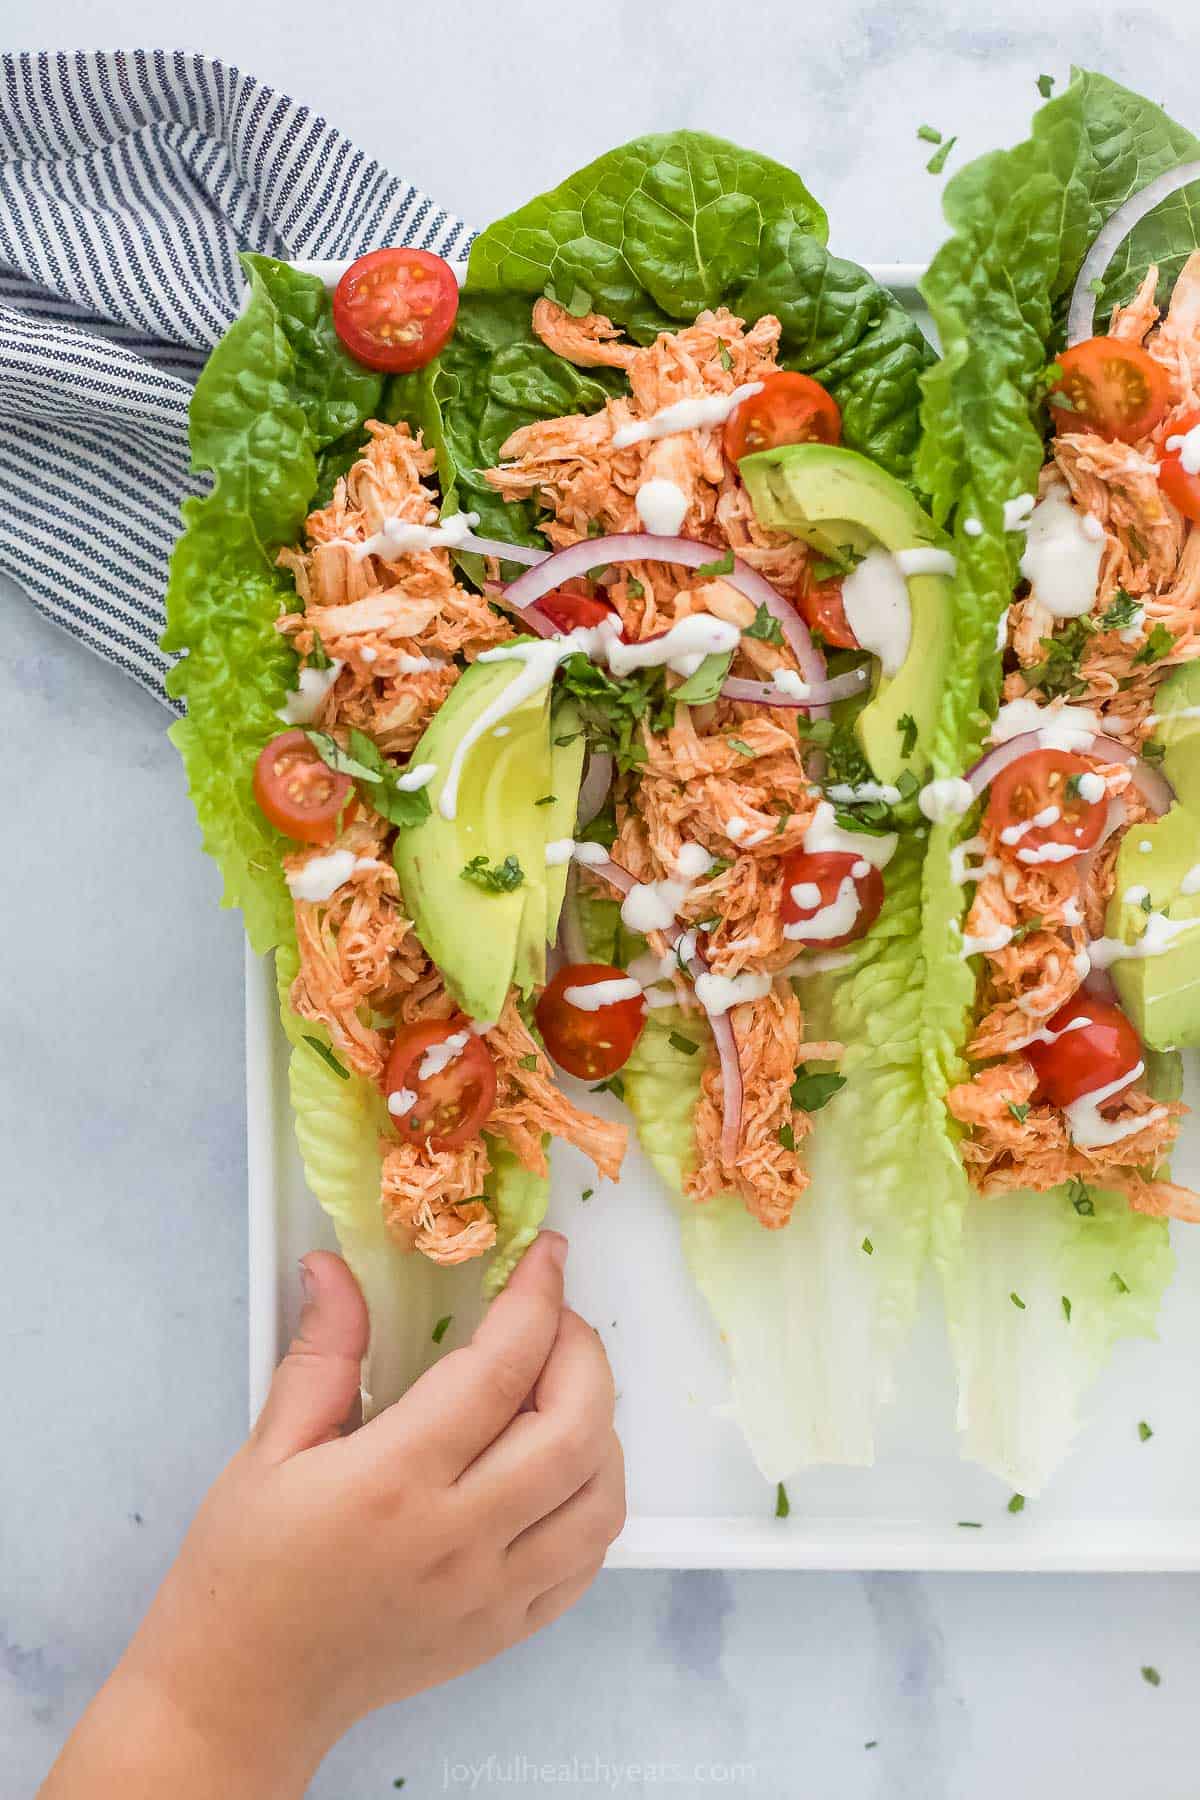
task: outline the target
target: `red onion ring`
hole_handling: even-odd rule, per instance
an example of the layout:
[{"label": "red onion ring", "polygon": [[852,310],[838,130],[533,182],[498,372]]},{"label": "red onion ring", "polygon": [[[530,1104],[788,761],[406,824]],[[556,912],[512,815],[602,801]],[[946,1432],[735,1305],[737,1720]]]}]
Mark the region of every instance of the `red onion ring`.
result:
[{"label": "red onion ring", "polygon": [[1092,284],[1103,276],[1119,246],[1142,218],[1179,189],[1200,182],[1200,161],[1193,161],[1165,171],[1136,193],[1111,215],[1095,239],[1081,267],[1072,293],[1067,324],[1067,342],[1073,345],[1094,335],[1096,294]]},{"label": "red onion ring", "polygon": [[[1166,778],[1127,746],[1106,734],[1092,734],[1089,748],[1081,753],[1130,768],[1133,783],[1156,816],[1161,816],[1174,801],[1174,792]],[[966,772],[965,778],[976,799],[1001,771],[1017,761],[1044,748],[1039,730],[1019,734],[990,749]]]},{"label": "red onion ring", "polygon": [[[599,565],[632,562],[665,562],[695,569],[721,557],[720,549],[691,539],[644,533],[623,533],[605,537],[585,539],[551,555],[511,583],[506,590],[506,603],[518,608],[532,607],[543,595]],[[735,557],[731,573],[722,577],[756,606],[762,606],[777,620],[807,682],[815,684],[825,680],[825,664],[799,614],[766,579]]]},{"label": "red onion ring", "polygon": [[729,677],[723,682],[720,691],[721,697],[730,700],[813,712],[820,706],[861,694],[870,683],[870,670],[864,666],[821,682],[810,684],[810,692],[800,699],[784,693],[772,682]]},{"label": "red onion ring", "polygon": [[452,548],[506,561],[535,566],[548,559],[552,552],[520,544],[514,544],[478,536],[468,530]]},{"label": "red onion ring", "polygon": [[587,767],[578,793],[576,829],[580,830],[589,825],[603,807],[613,780],[614,762],[611,754],[593,751],[589,755]]},{"label": "red onion ring", "polygon": [[508,597],[508,590],[503,583],[489,581],[484,583],[484,590],[488,597],[517,617],[534,635],[546,638],[559,634],[559,628],[535,606],[525,607],[514,605]]},{"label": "red onion ring", "polygon": [[[722,1113],[721,1150],[724,1160],[731,1165],[735,1161],[740,1141],[743,1106],[743,1084],[735,1036],[727,1013],[712,1013],[704,1008],[718,1054],[722,1080]],[[584,866],[626,896],[637,883],[629,872],[609,858],[602,862],[589,862]],[[693,942],[693,948],[681,960],[694,981],[702,974],[709,972],[709,965]],[[663,935],[669,947],[675,948],[687,929],[677,920]]]}]

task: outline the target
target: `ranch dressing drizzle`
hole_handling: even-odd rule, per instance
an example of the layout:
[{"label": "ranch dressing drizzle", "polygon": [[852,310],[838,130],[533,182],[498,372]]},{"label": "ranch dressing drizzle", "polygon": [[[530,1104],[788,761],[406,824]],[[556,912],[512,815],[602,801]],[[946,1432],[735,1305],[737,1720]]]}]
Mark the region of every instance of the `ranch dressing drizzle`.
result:
[{"label": "ranch dressing drizzle", "polygon": [[652,535],[673,536],[678,535],[688,510],[688,497],[677,484],[664,478],[651,478],[640,485],[635,496],[635,506],[645,530]]},{"label": "ranch dressing drizzle", "polygon": [[[861,908],[856,883],[851,875],[841,880],[835,900],[816,911],[811,917],[784,925],[782,932],[784,938],[822,941],[844,936],[853,930]],[[808,896],[816,884],[800,883],[792,887],[792,898],[798,906],[803,907],[813,904]],[[816,897],[820,899],[820,890],[816,887]]]},{"label": "ranch dressing drizzle", "polygon": [[1166,450],[1179,454],[1181,466],[1185,473],[1192,476],[1200,474],[1200,425],[1195,425],[1186,433],[1173,435],[1166,440]]},{"label": "ranch dressing drizzle", "polygon": [[1115,938],[1102,937],[1093,941],[1088,947],[1091,966],[1102,970],[1121,960],[1142,960],[1167,953],[1174,939],[1182,933],[1200,925],[1197,919],[1172,920],[1160,911],[1152,911],[1147,917],[1145,929],[1141,937],[1131,944]]},{"label": "ranch dressing drizzle", "polygon": [[349,849],[337,849],[320,856],[311,857],[301,868],[287,871],[285,880],[294,899],[315,904],[324,903],[347,882],[355,872],[373,869],[379,866],[374,858],[359,858]]},{"label": "ranch dressing drizzle", "polygon": [[906,580],[895,556],[885,549],[871,550],[843,580],[842,596],[846,619],[860,646],[878,657],[883,674],[889,678],[896,675],[905,661],[911,638],[911,613]]},{"label": "ranch dressing drizzle", "polygon": [[833,806],[823,799],[818,805],[813,819],[803,837],[803,848],[810,853],[829,851],[851,854],[881,869],[891,861],[898,845],[898,836],[894,833],[879,835],[845,831],[837,825]]},{"label": "ranch dressing drizzle", "polygon": [[742,401],[762,391],[763,381],[743,383],[728,394],[704,395],[682,399],[662,408],[648,419],[624,425],[613,434],[612,442],[614,449],[621,449],[646,440],[657,439],[685,431],[723,424]]},{"label": "ranch dressing drizzle", "polygon": [[957,570],[957,560],[950,551],[934,546],[918,546],[893,552],[893,561],[905,577],[933,574],[942,574],[953,577]]},{"label": "ranch dressing drizzle", "polygon": [[1041,1027],[1027,1036],[1008,1045],[1010,1050],[1021,1049],[1036,1043],[1051,1046],[1072,1031],[1090,1026],[1094,1022],[1083,1015],[1071,1019],[1060,1031],[1053,1031],[1047,1026]]},{"label": "ranch dressing drizzle", "polygon": [[1073,751],[1090,751],[1094,737],[1101,731],[1101,723],[1094,710],[1055,701],[1044,707],[1026,696],[1006,703],[999,708],[990,733],[990,743],[999,744],[1026,733],[1037,732],[1042,747]]},{"label": "ranch dressing drizzle", "polygon": [[380,530],[353,547],[354,558],[360,561],[369,555],[376,555],[389,562],[401,556],[438,548],[456,548],[461,546],[479,521],[479,514],[459,512],[436,525],[419,524],[392,517],[384,517]]},{"label": "ranch dressing drizzle", "polygon": [[968,782],[960,777],[944,777],[929,782],[918,792],[918,806],[923,815],[933,823],[942,823],[965,814],[974,802],[975,796]]},{"label": "ranch dressing drizzle", "polygon": [[1167,1108],[1160,1106],[1135,1118],[1122,1121],[1108,1121],[1101,1116],[1099,1107],[1138,1079],[1144,1072],[1144,1063],[1140,1060],[1132,1070],[1106,1085],[1082,1096],[1062,1109],[1072,1141],[1081,1148],[1088,1149],[1108,1146],[1134,1134],[1167,1116]]},{"label": "ranch dressing drizzle", "polygon": [[705,1012],[711,1016],[718,1016],[727,1012],[734,1006],[764,997],[770,991],[772,980],[771,975],[745,972],[729,978],[706,971],[695,979],[696,996]]},{"label": "ranch dressing drizzle", "polygon": [[331,688],[344,666],[341,659],[331,659],[326,669],[306,667],[299,671],[297,689],[285,696],[284,704],[276,715],[287,724],[302,725],[311,723],[317,716]]},{"label": "ranch dressing drizzle", "polygon": [[440,1042],[432,1045],[425,1051],[417,1071],[419,1080],[426,1081],[443,1072],[448,1066],[462,1055],[472,1035],[469,1029],[451,1034]]},{"label": "ranch dressing drizzle", "polygon": [[642,988],[636,979],[626,976],[614,978],[593,983],[567,986],[563,992],[563,999],[570,1005],[584,1012],[594,1013],[605,1007],[631,999],[642,997]]},{"label": "ranch dressing drizzle", "polygon": [[1055,487],[1037,504],[1028,523],[1026,547],[1020,561],[1020,571],[1031,583],[1032,597],[1057,618],[1075,618],[1091,612],[1095,602],[1104,547],[1104,530],[1099,521],[1075,508],[1061,490]]}]

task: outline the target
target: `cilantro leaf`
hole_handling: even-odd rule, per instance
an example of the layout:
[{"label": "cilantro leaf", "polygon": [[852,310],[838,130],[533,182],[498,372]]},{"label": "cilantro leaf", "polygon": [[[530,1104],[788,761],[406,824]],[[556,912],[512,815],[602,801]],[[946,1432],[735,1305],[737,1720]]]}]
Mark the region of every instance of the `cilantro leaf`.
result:
[{"label": "cilantro leaf", "polygon": [[1009,1297],[1012,1304],[1020,1310],[1026,1310],[1026,1303],[1014,1290]]},{"label": "cilantro leaf", "polygon": [[795,1109],[810,1114],[820,1111],[845,1084],[845,1077],[835,1072],[811,1071],[802,1063],[795,1069],[795,1076],[791,1089],[791,1103]]},{"label": "cilantro leaf", "polygon": [[724,340],[720,338],[716,339],[718,355],[722,368],[727,372],[732,369],[732,357]]},{"label": "cilantro leaf", "polygon": [[1006,1107],[1016,1122],[1023,1123],[1027,1117],[1030,1110],[1030,1103],[1018,1103],[1009,1100]]},{"label": "cilantro leaf", "polygon": [[703,580],[724,576],[732,573],[734,566],[734,551],[730,547],[722,556],[711,562],[700,565],[693,572],[698,579]]},{"label": "cilantro leaf", "polygon": [[1015,1515],[1020,1513],[1024,1510],[1026,1502],[1025,1496],[1019,1493],[1014,1493],[1007,1504],[1007,1508],[1008,1512]]},{"label": "cilantro leaf", "polygon": [[1154,1434],[1152,1429],[1148,1423],[1144,1420],[1139,1422],[1138,1427],[1138,1433],[1140,1441],[1144,1443],[1150,1440]]},{"label": "cilantro leaf", "polygon": [[916,745],[918,733],[918,728],[915,720],[911,714],[906,713],[899,716],[897,720],[897,728],[901,734],[901,755],[907,759],[911,755]]},{"label": "cilantro leaf", "polygon": [[743,636],[781,646],[784,641],[782,627],[779,621],[763,602],[757,606],[754,621],[744,629]]},{"label": "cilantro leaf", "polygon": [[937,145],[943,141],[943,135],[941,131],[931,125],[924,123],[917,127],[916,135],[918,139]]},{"label": "cilantro leaf", "polygon": [[927,172],[937,175],[943,172],[949,156],[957,143],[957,136],[952,136],[940,143],[926,165]]},{"label": "cilantro leaf", "polygon": [[1055,78],[1051,75],[1042,72],[1037,78],[1036,84],[1039,94],[1045,99],[1050,99],[1055,83]]},{"label": "cilantro leaf", "polygon": [[524,873],[516,857],[509,853],[501,863],[489,864],[485,854],[479,853],[468,861],[460,872],[460,877],[485,891],[497,893],[510,893],[521,885],[524,879]]},{"label": "cilantro leaf", "polygon": [[1150,632],[1145,643],[1133,658],[1134,665],[1155,663],[1170,653],[1176,642],[1176,637],[1160,622],[1156,622]]},{"label": "cilantro leaf", "polygon": [[1129,628],[1142,613],[1141,603],[1133,598],[1123,587],[1118,587],[1115,591],[1113,599],[1099,619],[1099,629],[1103,631],[1115,631]]},{"label": "cilantro leaf", "polygon": [[343,1065],[329,1046],[317,1038],[306,1034],[303,1041],[309,1045],[343,1082],[349,1079],[349,1072]]},{"label": "cilantro leaf", "polygon": [[1068,1194],[1075,1211],[1082,1216],[1093,1216],[1095,1212],[1095,1206],[1086,1185],[1080,1177],[1072,1177],[1068,1185]]},{"label": "cilantro leaf", "polygon": [[775,1518],[787,1518],[790,1514],[790,1503],[784,1483],[780,1480],[777,1485],[775,1512]]},{"label": "cilantro leaf", "polygon": [[[378,770],[360,761],[341,747],[331,734],[313,729],[306,729],[304,735],[327,767],[336,772],[370,784],[378,784],[382,778]],[[364,734],[355,733],[359,738]]]},{"label": "cilantro leaf", "polygon": [[668,1038],[669,1044],[677,1050],[690,1056],[696,1054],[699,1049],[699,1044],[693,1040],[676,1031],[671,1031]]},{"label": "cilantro leaf", "polygon": [[436,1322],[431,1334],[432,1342],[440,1345],[452,1321],[453,1315],[445,1315]]},{"label": "cilantro leaf", "polygon": [[408,790],[399,786],[401,772],[394,767],[366,734],[353,728],[349,734],[351,752],[360,764],[370,772],[374,784],[363,798],[383,817],[400,828],[411,828],[430,815],[431,805],[426,787]]}]

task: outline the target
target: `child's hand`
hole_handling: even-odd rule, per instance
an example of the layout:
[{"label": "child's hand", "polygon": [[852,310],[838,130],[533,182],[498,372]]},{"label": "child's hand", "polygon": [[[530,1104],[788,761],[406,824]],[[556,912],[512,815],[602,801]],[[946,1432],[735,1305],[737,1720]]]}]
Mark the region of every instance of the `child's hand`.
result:
[{"label": "child's hand", "polygon": [[[298,1794],[329,1745],[365,1712],[465,1671],[556,1617],[587,1589],[624,1520],[624,1462],[613,1428],[613,1386],[606,1355],[595,1332],[563,1304],[564,1238],[543,1232],[466,1347],[451,1353],[426,1373],[400,1402],[348,1437],[339,1431],[355,1399],[368,1322],[358,1288],[341,1260],[324,1252],[306,1258],[308,1298],[299,1329],[250,1438],[211,1490],[145,1621],[93,1713],[117,1707],[125,1722],[101,1717],[106,1780],[92,1761],[87,1794],[262,1795]],[[187,1740],[181,1763],[193,1776],[142,1768],[136,1746],[148,1727],[139,1710],[155,1715],[161,1735]],[[89,1715],[44,1791],[57,1797],[84,1791],[71,1758],[88,1734]]]}]

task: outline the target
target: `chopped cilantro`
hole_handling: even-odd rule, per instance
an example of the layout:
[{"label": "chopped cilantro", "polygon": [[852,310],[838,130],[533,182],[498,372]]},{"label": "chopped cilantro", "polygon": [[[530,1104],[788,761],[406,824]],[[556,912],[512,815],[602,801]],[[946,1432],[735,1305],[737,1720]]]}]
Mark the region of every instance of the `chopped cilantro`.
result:
[{"label": "chopped cilantro", "polygon": [[593,1093],[610,1092],[619,1100],[623,1101],[625,1096],[624,1082],[620,1074],[614,1074],[591,1087],[589,1091]]},{"label": "chopped cilantro", "polygon": [[1122,587],[1117,587],[1112,600],[1099,620],[1099,629],[1103,631],[1114,631],[1128,628],[1135,622],[1142,610],[1140,602],[1136,600]]},{"label": "chopped cilantro", "polygon": [[780,1127],[778,1131],[778,1140],[784,1149],[790,1152],[794,1152],[796,1148],[795,1137],[793,1126],[789,1123]]},{"label": "chopped cilantro", "polygon": [[391,823],[406,828],[421,822],[430,812],[429,797],[425,787],[407,792],[397,785],[400,772],[383,754],[366,734],[356,729],[349,731],[349,750],[344,750],[328,732],[306,731],[305,735],[329,768],[352,777],[359,785],[368,788],[363,798],[374,810]]},{"label": "chopped cilantro", "polygon": [[873,1243],[869,1236],[864,1236],[861,1244],[861,1248],[864,1253],[868,1255],[873,1255],[874,1249]]},{"label": "chopped cilantro", "polygon": [[1148,1423],[1144,1420],[1139,1422],[1138,1427],[1138,1434],[1141,1442],[1146,1442],[1154,1435],[1152,1429]]},{"label": "chopped cilantro", "polygon": [[594,1194],[595,1190],[590,1187],[583,1189],[580,1196],[581,1202],[587,1202]]},{"label": "chopped cilantro", "polygon": [[1155,1667],[1148,1665],[1142,1665],[1140,1672],[1143,1680],[1149,1685],[1157,1688],[1161,1683],[1161,1675]]},{"label": "chopped cilantro", "polygon": [[780,815],[774,831],[776,835],[782,835],[785,831],[793,815],[789,812]]},{"label": "chopped cilantro", "polygon": [[1082,1216],[1093,1216],[1095,1212],[1095,1207],[1086,1185],[1080,1177],[1076,1176],[1072,1178],[1068,1185],[1068,1193],[1075,1211]]},{"label": "chopped cilantro", "polygon": [[1098,299],[1103,292],[1104,286],[1103,280],[1099,277],[1094,277],[1086,284],[1088,290]]},{"label": "chopped cilantro", "polygon": [[1026,1304],[1020,1296],[1013,1290],[1009,1297],[1012,1304],[1020,1310],[1026,1310]]},{"label": "chopped cilantro", "polygon": [[1140,755],[1143,760],[1155,766],[1160,765],[1165,759],[1167,746],[1157,739],[1148,739],[1140,746]]},{"label": "chopped cilantro", "polygon": [[586,536],[590,539],[595,538],[605,535],[604,527],[601,521],[593,518],[588,521]]},{"label": "chopped cilantro", "polygon": [[716,341],[719,360],[723,369],[728,372],[732,367],[732,358],[724,340],[718,337]]},{"label": "chopped cilantro", "polygon": [[778,1518],[787,1518],[790,1513],[790,1503],[784,1483],[780,1480],[777,1484],[775,1511],[774,1516]]},{"label": "chopped cilantro", "polygon": [[556,747],[567,747],[584,734],[577,731],[572,733],[563,735],[556,736],[553,741]]},{"label": "chopped cilantro", "polygon": [[506,893],[514,891],[524,881],[524,873],[516,857],[509,853],[501,863],[489,864],[485,854],[479,853],[468,861],[460,872],[460,878],[470,882],[485,891],[496,893]]},{"label": "chopped cilantro", "polygon": [[956,1527],[963,1529],[982,1529],[982,1522],[977,1521],[959,1520]]},{"label": "chopped cilantro", "polygon": [[518,1067],[524,1070],[530,1071],[534,1071],[538,1068],[539,1058],[537,1052],[532,1052],[521,1056],[518,1060]]},{"label": "chopped cilantro", "polygon": [[887,819],[877,820],[871,817],[869,807],[865,807],[861,810],[851,810],[846,806],[839,806],[834,809],[835,822],[842,830],[866,835],[883,836],[891,834],[891,826]]},{"label": "chopped cilantro", "polygon": [[820,1072],[810,1071],[802,1064],[795,1069],[795,1077],[791,1090],[791,1102],[795,1109],[811,1114],[822,1109],[839,1089],[845,1085],[845,1077],[833,1072]]},{"label": "chopped cilantro", "polygon": [[864,1744],[864,1749],[871,1750],[878,1746],[878,1740],[867,1740]]},{"label": "chopped cilantro", "polygon": [[926,165],[927,172],[937,175],[943,172],[949,157],[957,142],[957,136],[952,136],[940,143]]},{"label": "chopped cilantro", "polygon": [[644,586],[636,577],[628,577],[626,584],[626,591],[630,598],[640,598],[644,597],[645,591]]},{"label": "chopped cilantro", "polygon": [[321,670],[327,669],[330,665],[330,659],[320,639],[314,631],[312,648],[307,658],[308,666]]},{"label": "chopped cilantro", "polygon": [[1050,99],[1055,83],[1055,78],[1051,75],[1043,73],[1038,75],[1036,85],[1041,96],[1046,99]]},{"label": "chopped cilantro", "polygon": [[441,1343],[452,1321],[453,1315],[445,1315],[436,1322],[431,1334],[432,1341],[437,1345]]},{"label": "chopped cilantro", "polygon": [[672,1031],[669,1035],[668,1042],[675,1049],[687,1055],[694,1055],[699,1049],[698,1043],[676,1031]]},{"label": "chopped cilantro", "polygon": [[1019,1514],[1024,1510],[1025,1504],[1025,1497],[1019,1493],[1014,1493],[1007,1505],[1007,1509],[1010,1514]]},{"label": "chopped cilantro", "polygon": [[556,802],[557,796],[553,794],[546,794],[538,799],[534,804],[538,807],[546,806]]},{"label": "chopped cilantro", "polygon": [[1133,658],[1134,665],[1155,663],[1170,653],[1176,642],[1175,636],[1160,623],[1156,623],[1150,632],[1145,643]]},{"label": "chopped cilantro", "polygon": [[640,670],[627,679],[616,680],[583,654],[574,654],[563,663],[559,683],[561,691],[576,700],[591,749],[612,754],[621,773],[647,760],[641,734],[643,725],[656,734],[669,729],[674,717],[675,697],[666,691],[663,669]]},{"label": "chopped cilantro", "polygon": [[343,1065],[329,1046],[316,1037],[305,1034],[303,1041],[309,1045],[341,1080],[349,1080],[349,1072]]},{"label": "chopped cilantro", "polygon": [[1082,617],[1070,621],[1059,634],[1039,640],[1045,653],[1042,661],[1021,670],[1027,688],[1040,688],[1048,698],[1063,697],[1076,697],[1086,689],[1080,673],[1080,662],[1085,648],[1094,631],[1090,618]]},{"label": "chopped cilantro", "polygon": [[745,628],[743,635],[750,638],[782,646],[784,639],[781,625],[764,603],[758,605],[753,622]]},{"label": "chopped cilantro", "polygon": [[694,570],[695,576],[702,580],[728,575],[733,572],[734,564],[734,554],[731,547],[722,556],[711,562],[700,565]]},{"label": "chopped cilantro", "polygon": [[935,145],[940,144],[943,139],[943,134],[936,128],[928,124],[922,124],[918,126],[916,134],[917,138]]},{"label": "chopped cilantro", "polygon": [[1030,1106],[1028,1102],[1020,1103],[1008,1101],[1007,1108],[1013,1118],[1019,1123],[1024,1123],[1030,1110]]},{"label": "chopped cilantro", "polygon": [[1114,1270],[1110,1276],[1110,1280],[1117,1293],[1121,1294],[1125,1294],[1131,1291],[1128,1285],[1119,1273]]},{"label": "chopped cilantro", "polygon": [[917,743],[918,730],[916,722],[910,713],[901,714],[896,723],[902,737],[901,750],[902,756],[906,758],[911,755]]},{"label": "chopped cilantro", "polygon": [[371,784],[379,783],[381,776],[377,769],[366,765],[350,754],[327,732],[309,729],[303,733],[326,766],[334,771]]},{"label": "chopped cilantro", "polygon": [[1064,792],[1066,797],[1071,799],[1078,798],[1080,794],[1081,773],[1076,773],[1069,776],[1064,786]]},{"label": "chopped cilantro", "polygon": [[1071,1319],[1072,1305],[1071,1300],[1065,1295],[1061,1297],[1062,1310],[1065,1320],[1069,1323]]},{"label": "chopped cilantro", "polygon": [[1014,944],[1022,941],[1032,933],[1042,928],[1044,922],[1041,915],[1035,915],[1028,920],[1021,923],[1015,928],[1009,941]]},{"label": "chopped cilantro", "polygon": [[731,748],[744,757],[754,758],[757,752],[743,740],[739,738],[731,738],[727,740]]}]

